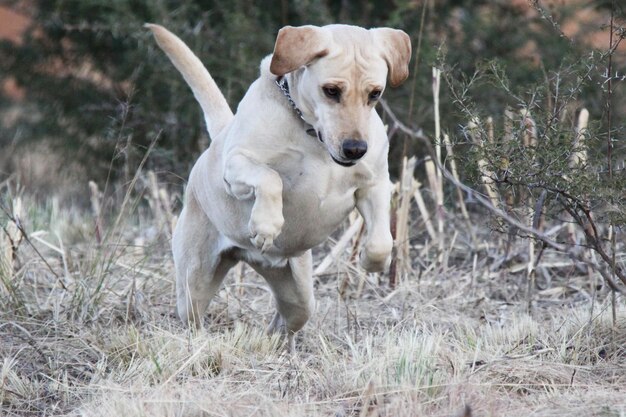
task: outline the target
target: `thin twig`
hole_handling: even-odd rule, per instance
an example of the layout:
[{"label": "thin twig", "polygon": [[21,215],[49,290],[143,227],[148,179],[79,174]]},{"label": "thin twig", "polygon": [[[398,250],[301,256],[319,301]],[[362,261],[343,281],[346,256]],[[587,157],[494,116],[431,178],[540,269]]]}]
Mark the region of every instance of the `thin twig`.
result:
[{"label": "thin twig", "polygon": [[[607,109],[607,154],[608,176],[609,183],[611,183],[613,178],[612,153],[613,149],[612,130],[612,60],[613,54],[611,51],[608,55],[607,72],[608,79],[607,84],[606,111]],[[617,272],[615,260],[616,256],[616,245],[614,225],[612,219],[609,222],[609,229],[611,233],[611,244],[612,256],[610,265],[612,265],[612,275],[615,276]],[[614,15],[615,1],[611,1],[609,36],[609,48],[610,52],[613,45],[614,19]],[[614,292],[612,298],[612,311],[613,323],[615,326],[616,320],[616,300]],[[613,206],[613,198],[611,194],[609,201]]]},{"label": "thin twig", "polygon": [[[428,1],[425,1],[422,7],[422,10],[420,22],[420,27],[417,40],[417,47],[414,55],[415,57],[414,65],[413,70],[413,77],[411,85],[411,93],[409,101],[408,115],[407,119],[410,123],[412,120],[414,102],[416,93],[416,89],[418,76],[418,71],[420,59],[422,39],[423,37],[423,32],[425,21],[425,17],[428,4]],[[407,137],[405,136],[403,143],[402,159],[407,156]]]},{"label": "thin twig", "polygon": [[57,279],[59,283],[64,290],[68,290],[67,289],[60,276],[56,273],[52,267],[30,239],[26,231],[22,225],[19,219],[15,217],[8,211],[4,205],[0,204],[0,209],[7,217],[11,222],[13,222],[21,233],[25,241],[30,245],[37,255],[44,263],[49,270]]},{"label": "thin twig", "polygon": [[614,1],[611,2],[609,37],[609,50],[607,68],[607,89],[606,105],[607,115],[607,153],[608,175],[609,182],[612,178],[612,153],[613,147],[612,134],[611,130],[612,126],[611,102],[612,96],[612,58],[613,54],[611,48],[613,44],[614,18]]}]

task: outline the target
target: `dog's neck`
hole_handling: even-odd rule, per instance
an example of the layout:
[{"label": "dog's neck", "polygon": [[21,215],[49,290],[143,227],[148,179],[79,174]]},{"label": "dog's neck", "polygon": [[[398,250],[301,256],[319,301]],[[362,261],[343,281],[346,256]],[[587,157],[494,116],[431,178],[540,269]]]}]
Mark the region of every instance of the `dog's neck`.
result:
[{"label": "dog's neck", "polygon": [[303,121],[305,126],[305,130],[308,135],[319,138],[318,134],[313,126],[304,119],[302,111],[298,108],[291,96],[287,79],[285,76],[281,76],[276,78],[275,82],[286,98],[289,104],[297,115]]}]

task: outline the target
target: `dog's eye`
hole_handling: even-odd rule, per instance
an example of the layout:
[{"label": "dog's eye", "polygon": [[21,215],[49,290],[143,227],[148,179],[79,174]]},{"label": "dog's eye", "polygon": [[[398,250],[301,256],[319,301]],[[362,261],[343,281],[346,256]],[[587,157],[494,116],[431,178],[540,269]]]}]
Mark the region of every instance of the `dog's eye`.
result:
[{"label": "dog's eye", "polygon": [[381,96],[382,95],[382,91],[380,90],[373,90],[369,95],[369,99],[370,101],[374,101],[378,100]]},{"label": "dog's eye", "polygon": [[341,90],[338,87],[334,86],[323,86],[322,89],[324,93],[327,97],[337,101],[339,100],[341,94]]}]

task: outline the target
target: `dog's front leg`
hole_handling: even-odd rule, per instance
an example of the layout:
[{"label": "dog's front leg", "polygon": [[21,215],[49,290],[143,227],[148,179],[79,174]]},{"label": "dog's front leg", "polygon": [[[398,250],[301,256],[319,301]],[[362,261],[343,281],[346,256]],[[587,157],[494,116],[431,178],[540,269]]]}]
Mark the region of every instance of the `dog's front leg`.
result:
[{"label": "dog's front leg", "polygon": [[379,272],[388,268],[390,263],[393,243],[390,228],[390,207],[391,185],[387,180],[373,186],[357,190],[357,208],[363,217],[365,222],[367,233],[363,249],[360,255],[360,263],[363,268],[369,272]]},{"label": "dog's front leg", "polygon": [[254,202],[248,224],[250,239],[254,246],[264,252],[272,246],[275,239],[280,233],[284,222],[282,211],[282,192],[283,186],[282,181],[278,173],[267,166],[254,160],[243,152],[231,152],[225,160],[224,179],[227,192],[236,198],[242,200],[254,198]]}]

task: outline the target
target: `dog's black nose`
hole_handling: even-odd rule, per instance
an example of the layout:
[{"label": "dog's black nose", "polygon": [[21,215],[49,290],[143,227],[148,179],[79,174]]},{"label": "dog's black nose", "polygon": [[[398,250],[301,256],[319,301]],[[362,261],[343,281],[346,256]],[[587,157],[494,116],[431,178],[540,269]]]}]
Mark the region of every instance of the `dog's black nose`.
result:
[{"label": "dog's black nose", "polygon": [[346,158],[350,160],[357,160],[361,158],[367,151],[367,143],[361,140],[347,139],[342,142],[342,146],[343,152]]}]

